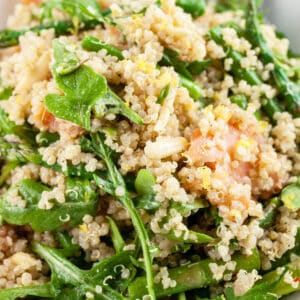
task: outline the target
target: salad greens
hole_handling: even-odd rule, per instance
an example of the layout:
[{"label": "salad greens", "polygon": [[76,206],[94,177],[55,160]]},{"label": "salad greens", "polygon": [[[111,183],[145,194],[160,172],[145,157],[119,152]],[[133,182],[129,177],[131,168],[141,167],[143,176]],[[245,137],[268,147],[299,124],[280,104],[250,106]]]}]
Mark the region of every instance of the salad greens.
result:
[{"label": "salad greens", "polygon": [[[53,94],[47,95],[45,103],[47,109],[57,117],[72,122],[89,130],[90,130],[90,122],[92,107],[97,101],[105,96],[107,89],[107,84],[104,77],[95,73],[90,67],[82,66],[76,62],[74,54],[66,49],[66,45],[62,44],[59,40],[54,40],[53,44],[55,63],[53,67],[53,72],[56,81],[59,87],[65,95],[64,96]],[[69,70],[64,69],[64,65],[71,61],[72,59],[72,64]],[[67,75],[63,75],[64,72]]]},{"label": "salad greens", "polygon": [[259,20],[257,10],[257,5],[255,0],[250,0],[249,5],[248,14],[246,20],[246,35],[253,45],[259,47],[260,51],[260,56],[262,60],[265,64],[271,63],[274,65],[274,69],[272,72],[273,78],[285,101],[287,110],[296,117],[300,117],[300,96],[299,85],[290,80],[284,68],[279,61],[274,55],[268,46],[266,40],[260,30],[259,25]]},{"label": "salad greens", "polygon": [[127,117],[132,121],[138,124],[142,124],[142,119],[134,112],[109,88],[105,77],[96,73],[90,68],[81,64],[72,46],[64,43],[59,40],[54,40],[53,44],[55,63],[53,67],[53,72],[56,82],[65,95],[51,94],[46,96],[46,108],[57,117],[74,123],[88,130],[91,130],[91,113],[94,106],[96,116],[101,117],[108,113],[118,113]]},{"label": "salad greens", "polygon": [[108,55],[114,56],[118,58],[120,60],[122,60],[124,57],[121,50],[114,46],[103,42],[96,38],[92,36],[86,36],[82,41],[82,46],[85,50],[97,52],[103,49],[106,50]]},{"label": "salad greens", "polygon": [[206,7],[206,3],[205,0],[176,0],[176,5],[177,5],[183,8],[183,9],[186,13],[190,13],[194,18],[196,18],[204,14],[205,12]]},{"label": "salad greens", "polygon": [[74,23],[79,21],[80,23],[78,25],[85,22],[90,21],[104,21],[102,13],[97,1],[93,0],[50,0],[42,3],[43,12],[42,19],[53,20],[53,9],[58,9],[66,13],[70,16]]},{"label": "salad greens", "polygon": [[[35,252],[47,262],[51,269],[51,281],[48,283],[31,287],[25,287],[5,289],[0,290],[0,299],[14,300],[22,296],[31,295],[38,296],[44,298],[51,297],[49,298],[61,299],[62,295],[69,296],[69,292],[68,288],[72,287],[74,293],[77,299],[90,294],[96,299],[101,300],[124,300],[127,298],[122,296],[115,286],[112,287],[109,285],[118,284],[122,275],[122,270],[119,266],[126,267],[129,273],[128,281],[135,271],[131,264],[130,257],[135,254],[130,251],[124,251],[110,258],[94,264],[90,270],[81,270],[62,255],[59,250],[35,242],[33,245],[33,251]],[[127,284],[123,282],[125,286]]]},{"label": "salad greens", "polygon": [[[82,141],[83,149],[96,154],[100,158],[105,162],[108,172],[108,180],[111,186],[105,191],[115,196],[123,205],[131,216],[131,219],[137,233],[143,253],[143,257],[146,274],[148,294],[155,300],[155,292],[153,287],[154,283],[153,282],[151,250],[151,244],[148,233],[140,217],[126,188],[126,185],[123,178],[117,168],[112,159],[113,153],[111,149],[105,144],[105,137],[103,133],[90,134],[91,139],[85,138]],[[95,182],[101,187],[105,189],[101,180],[96,176],[94,176]]]},{"label": "salad greens", "polygon": [[[161,297],[175,294],[190,290],[208,286],[215,284],[217,281],[214,277],[212,272],[209,267],[210,263],[216,262],[215,260],[210,259],[206,259],[198,262],[192,263],[187,264],[179,267],[169,269],[169,277],[177,282],[176,287],[171,287],[164,289],[161,283],[155,285],[155,289],[157,297]],[[250,256],[244,256],[240,254],[236,254],[233,259],[236,263],[235,273],[236,272],[241,269],[249,271],[260,268],[260,263],[259,252],[255,248]],[[146,282],[144,277],[138,278],[129,285],[129,292],[131,299],[136,299],[140,297],[144,294]],[[217,262],[219,264],[222,264],[222,262]]]},{"label": "salad greens", "polygon": [[25,225],[29,224],[33,230],[40,232],[58,229],[67,223],[73,226],[75,226],[81,223],[83,218],[86,214],[93,215],[97,212],[97,208],[98,196],[93,186],[88,180],[74,179],[68,178],[67,183],[66,201],[63,203],[55,203],[52,208],[46,209],[39,207],[38,202],[41,199],[43,192],[50,192],[50,188],[38,182],[28,179],[22,180],[18,189],[19,193],[26,202],[26,207],[23,208],[12,205],[6,199],[6,194],[3,195],[0,200],[0,213],[2,217],[6,222],[17,225]]},{"label": "salad greens", "polygon": [[[189,92],[190,96],[195,100],[199,100],[202,94],[201,87],[194,81],[194,76],[202,73],[205,69],[211,65],[211,60],[189,62],[185,62],[179,59],[180,54],[176,51],[171,49],[165,48],[162,59],[159,63],[160,66],[170,66],[174,67],[174,69],[179,75],[180,82],[182,86],[186,88]],[[165,97],[166,91],[164,94],[158,98],[158,103],[162,102]]]}]

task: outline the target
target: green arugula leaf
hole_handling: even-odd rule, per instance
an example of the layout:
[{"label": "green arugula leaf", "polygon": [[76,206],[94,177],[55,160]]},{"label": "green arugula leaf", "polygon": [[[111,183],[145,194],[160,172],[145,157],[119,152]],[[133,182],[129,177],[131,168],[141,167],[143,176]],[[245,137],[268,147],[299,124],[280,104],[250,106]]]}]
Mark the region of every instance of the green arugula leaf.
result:
[{"label": "green arugula leaf", "polygon": [[60,137],[58,133],[42,132],[41,132],[36,136],[37,144],[41,147],[46,147],[60,139],[58,138]]},{"label": "green arugula leaf", "polygon": [[[57,39],[53,40],[53,46],[55,62],[53,69],[53,73],[57,84],[64,94],[64,96],[53,94],[47,95],[45,100],[46,108],[57,117],[74,123],[90,131],[90,124],[91,112],[93,105],[107,93],[107,83],[104,77],[94,72],[91,68],[84,66],[80,66],[80,63],[71,45],[66,44]],[[69,69],[64,65],[72,62]],[[59,72],[66,73],[66,75],[59,74]]]},{"label": "green arugula leaf", "polygon": [[12,95],[13,91],[13,88],[11,87],[6,87],[0,86],[0,102],[1,100],[5,100],[10,99],[8,98]]},{"label": "green arugula leaf", "polygon": [[[105,300],[122,300],[126,299],[115,289],[109,286],[115,282],[121,283],[128,280],[122,280],[122,270],[121,265],[128,268],[129,272],[133,272],[131,266],[130,257],[134,253],[130,251],[124,251],[110,258],[102,260],[101,262],[94,264],[91,270],[82,270],[63,257],[58,250],[35,242],[32,249],[43,258],[47,262],[51,269],[53,277],[53,274],[59,281],[61,289],[62,284],[74,286],[77,291],[76,295],[86,295],[87,291],[94,295],[94,299]],[[102,288],[102,293],[96,293],[97,287],[98,286]]]},{"label": "green arugula leaf", "polygon": [[74,244],[72,243],[72,239],[70,235],[67,231],[56,231],[55,234],[56,239],[57,239],[60,244],[62,248],[60,249],[59,250],[62,255],[66,257],[68,257],[77,256],[79,252],[80,255],[80,247],[78,244]]},{"label": "green arugula leaf", "polygon": [[141,125],[144,123],[142,118],[136,113],[131,109],[129,107],[121,98],[110,89],[109,88],[105,96],[105,97],[102,98],[94,105],[93,110],[96,117],[101,118],[106,115],[110,113],[114,114],[118,114],[122,115],[126,117],[133,122],[139,125]]},{"label": "green arugula leaf", "polygon": [[53,20],[53,14],[52,16],[53,9],[58,9],[63,11],[69,15],[74,21],[78,20],[81,22],[91,21],[95,20],[100,21],[98,20],[103,20],[103,16],[99,4],[94,0],[50,0],[43,2],[42,6],[43,12],[42,16],[42,20]]},{"label": "green arugula leaf", "polygon": [[38,131],[34,128],[28,124],[26,123],[22,125],[17,125],[12,121],[10,121],[7,115],[4,110],[0,107],[0,135],[3,135],[1,136],[12,134],[17,136],[21,139],[32,145],[35,145],[36,141],[35,141]]},{"label": "green arugula leaf", "polygon": [[47,210],[38,208],[38,202],[40,199],[43,192],[51,190],[50,188],[42,184],[30,179],[25,179],[20,183],[19,192],[27,202],[27,205],[24,209],[13,205],[6,200],[4,194],[0,200],[0,214],[5,221],[11,224],[20,225],[24,225],[29,224],[33,230],[41,232],[44,231],[56,230],[68,222],[71,226],[75,226],[81,223],[85,214],[95,215],[97,208],[98,196],[89,180],[67,178],[66,202],[61,204],[55,204],[53,208]]},{"label": "green arugula leaf", "polygon": [[176,5],[177,5],[183,8],[183,9],[186,13],[190,13],[194,18],[196,18],[204,14],[205,12],[206,7],[206,3],[205,0],[176,0]]},{"label": "green arugula leaf", "polygon": [[56,82],[64,95],[51,94],[46,96],[46,108],[57,117],[74,123],[88,130],[91,130],[90,122],[93,107],[96,117],[102,117],[106,114],[110,113],[121,114],[137,124],[143,124],[143,120],[133,111],[115,94],[109,88],[105,77],[96,73],[90,68],[81,64],[78,59],[74,50],[71,45],[68,45],[56,38],[53,43],[55,63],[53,67],[53,72]]},{"label": "green arugula leaf", "polygon": [[110,226],[111,237],[116,253],[120,253],[123,249],[125,245],[125,242],[114,220],[108,216],[106,217],[109,222]]},{"label": "green arugula leaf", "polygon": [[80,67],[81,63],[76,53],[76,47],[61,40],[54,40],[53,42],[54,54],[55,64],[54,69],[54,73],[55,73],[59,75],[66,75],[73,72]]}]

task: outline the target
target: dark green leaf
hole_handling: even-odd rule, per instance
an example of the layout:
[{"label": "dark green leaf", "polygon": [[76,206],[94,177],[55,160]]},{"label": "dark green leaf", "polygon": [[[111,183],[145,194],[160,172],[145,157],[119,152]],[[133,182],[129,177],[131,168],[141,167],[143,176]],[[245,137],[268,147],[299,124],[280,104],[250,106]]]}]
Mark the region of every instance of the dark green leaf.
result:
[{"label": "dark green leaf", "polygon": [[66,231],[57,231],[55,234],[55,236],[59,243],[62,248],[63,249],[59,249],[60,253],[64,255],[66,257],[70,257],[78,254],[79,252],[80,254],[80,249],[79,245],[75,244],[72,243],[72,239],[68,232]]},{"label": "dark green leaf", "polygon": [[13,205],[6,201],[4,194],[0,200],[0,214],[7,223],[18,225],[24,225],[28,224],[36,231],[48,231],[56,229],[67,223],[71,224],[71,226],[75,226],[81,223],[84,215],[88,214],[93,215],[96,213],[97,203],[97,193],[96,193],[88,180],[72,179],[68,178],[67,185],[67,189],[66,202],[61,204],[56,204],[50,209],[39,209],[37,203],[41,197],[43,191],[49,191],[48,187],[41,184],[33,182],[29,180],[22,181],[18,191],[22,194],[27,201],[27,205],[24,209]]},{"label": "dark green leaf", "polygon": [[41,196],[44,191],[50,191],[51,189],[47,186],[43,184],[32,179],[23,179],[19,184],[19,193],[22,197],[26,201],[28,206],[35,205],[40,201]]},{"label": "dark green leaf", "polygon": [[0,102],[1,100],[5,100],[10,99],[8,98],[12,95],[13,91],[13,88],[11,87],[6,87],[0,86]]},{"label": "dark green leaf", "polygon": [[17,125],[12,121],[10,121],[7,115],[4,110],[0,107],[0,135],[7,135],[12,134],[17,136],[21,139],[27,142],[32,145],[36,144],[35,143],[36,136],[38,132],[37,130],[32,127],[28,124],[21,125]]},{"label": "dark green leaf", "polygon": [[177,5],[183,8],[183,9],[186,13],[190,13],[194,18],[196,18],[204,14],[205,12],[206,7],[206,3],[205,0],[176,0],[176,5]]},{"label": "dark green leaf", "polygon": [[157,103],[160,104],[162,104],[167,96],[168,96],[170,88],[170,85],[168,85],[164,87],[161,91],[157,99]]},{"label": "dark green leaf", "polygon": [[[84,66],[80,66],[75,72],[65,75],[61,75],[57,74],[57,68],[64,58],[61,52],[62,46],[60,40],[54,40],[53,43],[55,57],[60,56],[60,60],[55,63],[53,68],[56,81],[60,89],[64,92],[64,96],[53,94],[47,95],[45,103],[48,110],[57,117],[72,122],[89,130],[90,130],[90,125],[91,111],[94,104],[106,94],[107,90],[107,83],[104,77],[96,73],[91,68]],[[69,53],[69,52],[64,45],[64,53]]]},{"label": "dark green leaf", "polygon": [[114,220],[111,218],[107,216],[106,218],[108,219],[110,226],[111,237],[116,253],[118,253],[122,251],[125,245],[125,243],[123,238]]},{"label": "dark green leaf", "polygon": [[59,140],[59,135],[58,133],[42,132],[38,134],[36,138],[37,140],[38,145],[41,147],[47,147],[51,144]]},{"label": "dark green leaf", "polygon": [[137,124],[142,125],[143,124],[143,120],[139,115],[129,108],[129,106],[115,93],[110,89],[109,89],[105,96],[95,103],[93,110],[96,117],[101,118],[105,115],[110,113],[115,114],[120,114],[126,117],[133,122]]},{"label": "dark green leaf", "polygon": [[76,19],[82,22],[94,20],[104,20],[98,3],[94,0],[48,0],[42,4],[43,12],[42,19],[53,19],[52,13],[53,9],[59,9],[63,11],[69,15],[72,19]]}]

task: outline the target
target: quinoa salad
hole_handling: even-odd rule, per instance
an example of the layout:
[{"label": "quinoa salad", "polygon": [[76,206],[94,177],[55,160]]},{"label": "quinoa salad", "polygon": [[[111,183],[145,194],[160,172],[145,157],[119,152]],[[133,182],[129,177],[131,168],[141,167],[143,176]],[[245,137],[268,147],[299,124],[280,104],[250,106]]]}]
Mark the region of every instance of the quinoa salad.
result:
[{"label": "quinoa salad", "polygon": [[0,32],[0,300],[30,299],[83,300],[147,300],[164,299],[187,300],[275,300],[300,290],[300,57],[289,48],[289,40],[272,25],[265,23],[260,1],[148,0],[20,0],[7,23],[7,29]]}]

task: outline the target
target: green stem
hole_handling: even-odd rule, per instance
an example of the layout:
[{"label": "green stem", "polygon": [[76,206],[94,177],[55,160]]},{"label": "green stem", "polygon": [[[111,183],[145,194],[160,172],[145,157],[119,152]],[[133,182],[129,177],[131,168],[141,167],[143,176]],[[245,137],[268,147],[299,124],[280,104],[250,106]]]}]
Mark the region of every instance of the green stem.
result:
[{"label": "green stem", "polygon": [[[56,37],[63,35],[69,35],[75,32],[76,29],[71,21],[67,20],[65,21],[57,21],[48,24],[35,26],[27,29],[15,30],[11,30],[7,29],[0,31],[0,48],[11,47],[19,44],[19,40],[20,36],[24,35],[25,33],[30,31],[38,33],[44,30],[50,29],[54,29]],[[84,22],[82,26],[80,26],[79,30],[87,30],[95,28],[95,27],[103,22],[94,20],[90,21]]]},{"label": "green stem", "polygon": [[270,48],[268,47],[267,42],[260,30],[258,14],[257,9],[257,5],[255,0],[249,0],[248,12],[246,22],[246,30],[247,36],[253,45],[260,48],[260,57],[265,64],[273,63],[274,67],[272,74],[276,84],[284,98],[285,98],[287,110],[296,117],[300,117],[300,96],[299,89],[298,85],[289,79],[285,70],[282,66],[280,62],[275,56],[272,52]]},{"label": "green stem", "polygon": [[45,298],[52,298],[56,296],[52,291],[52,286],[49,282],[45,284],[33,286],[19,287],[14,288],[0,289],[0,299],[11,300],[24,297],[28,295]]},{"label": "green stem", "polygon": [[[288,264],[283,267],[283,269],[287,269],[291,274],[294,281],[299,283],[297,287],[292,287],[291,283],[287,283],[284,277],[273,287],[267,292],[281,296],[287,295],[300,290],[300,285],[299,281],[300,277],[300,259],[297,259],[297,260]],[[258,284],[261,282],[268,283],[271,287],[272,283],[273,283],[277,281],[280,274],[277,269],[275,270],[270,272],[264,275],[260,282],[258,282]]]}]

